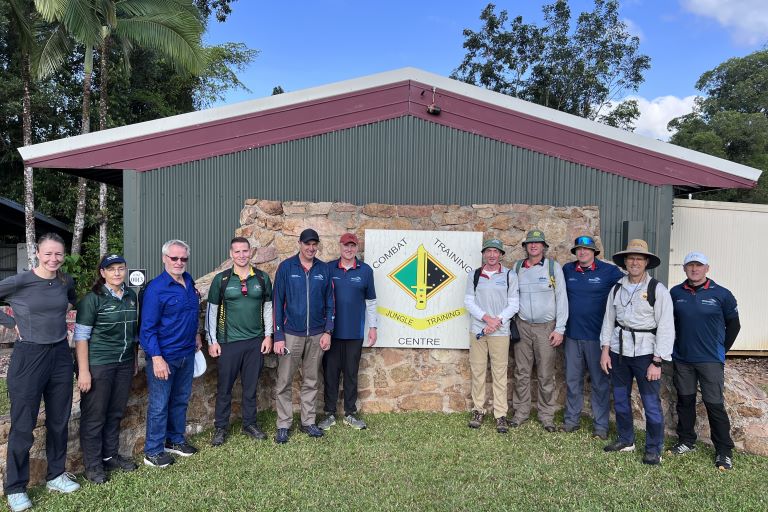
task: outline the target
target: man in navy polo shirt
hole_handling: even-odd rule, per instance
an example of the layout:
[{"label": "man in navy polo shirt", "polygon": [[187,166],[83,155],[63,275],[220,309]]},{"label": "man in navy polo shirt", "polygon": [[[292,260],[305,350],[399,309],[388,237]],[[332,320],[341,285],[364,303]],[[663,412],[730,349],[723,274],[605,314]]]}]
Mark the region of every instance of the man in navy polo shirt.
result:
[{"label": "man in navy polo shirt", "polygon": [[373,346],[377,339],[377,327],[376,298],[372,267],[357,259],[358,237],[351,233],[344,233],[340,239],[340,258],[329,263],[329,268],[332,279],[335,302],[335,313],[333,337],[330,348],[323,356],[325,413],[327,417],[317,425],[322,429],[329,430],[336,422],[336,411],[338,396],[339,378],[343,372],[344,407],[344,424],[356,429],[366,429],[366,423],[356,416],[357,386],[357,379],[363,341],[365,320],[368,319],[368,346]]},{"label": "man in navy polo shirt", "polygon": [[611,288],[625,275],[617,266],[595,259],[600,253],[592,236],[583,235],[576,238],[571,252],[577,257],[577,261],[565,264],[563,269],[568,297],[569,314],[566,329],[565,353],[567,393],[563,432],[573,432],[579,429],[583,403],[585,367],[589,373],[591,390],[591,407],[593,415],[593,436],[607,441],[610,405],[610,380],[600,367],[601,348],[599,339],[607,298]]},{"label": "man in navy polo shirt", "polygon": [[737,303],[731,292],[705,276],[709,270],[708,258],[701,253],[691,252],[684,258],[684,269],[687,279],[670,290],[673,302],[676,335],[672,357],[674,365],[673,381],[677,391],[678,441],[670,450],[671,454],[681,455],[695,450],[696,395],[698,382],[709,421],[712,441],[716,451],[715,466],[722,470],[732,469],[732,453],[734,444],[730,436],[730,422],[724,406],[724,374],[725,354],[732,346],[740,329]]}]

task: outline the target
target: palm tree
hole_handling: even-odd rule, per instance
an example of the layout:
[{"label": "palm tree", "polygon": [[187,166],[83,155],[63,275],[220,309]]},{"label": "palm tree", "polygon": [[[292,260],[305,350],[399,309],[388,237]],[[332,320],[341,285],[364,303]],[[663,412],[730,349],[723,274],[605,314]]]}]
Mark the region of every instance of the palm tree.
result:
[{"label": "palm tree", "polygon": [[[198,11],[189,0],[34,0],[45,20],[56,22],[68,32],[74,40],[85,46],[85,58],[83,88],[83,100],[81,133],[88,133],[90,129],[91,82],[93,69],[93,50],[99,45],[101,56],[101,96],[99,106],[100,129],[105,129],[107,122],[107,94],[108,80],[106,70],[110,44],[113,38],[122,47],[126,69],[130,69],[130,53],[134,45],[152,49],[169,59],[170,63],[179,71],[198,74],[204,70],[207,63],[207,54],[201,45],[201,37],[204,27]],[[81,177],[78,182],[78,200],[73,232],[72,254],[80,254],[85,215],[85,201],[87,181]],[[100,252],[106,253],[106,185],[102,184],[100,192]],[[45,75],[55,71],[64,59],[41,61],[41,74]],[[44,63],[50,65],[46,70],[42,67]]]}]

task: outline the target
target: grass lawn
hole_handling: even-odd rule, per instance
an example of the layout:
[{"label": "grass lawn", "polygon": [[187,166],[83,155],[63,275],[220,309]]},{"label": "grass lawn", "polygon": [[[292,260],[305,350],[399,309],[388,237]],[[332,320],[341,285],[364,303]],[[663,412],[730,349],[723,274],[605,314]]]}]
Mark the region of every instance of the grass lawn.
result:
[{"label": "grass lawn", "polygon": [[665,455],[662,467],[651,467],[641,464],[642,448],[635,453],[605,454],[602,441],[591,439],[588,420],[579,432],[548,434],[536,422],[527,423],[505,435],[497,434],[488,419],[481,430],[467,429],[468,414],[419,413],[365,415],[370,428],[359,432],[339,424],[320,440],[295,432],[287,445],[277,446],[271,439],[275,431],[275,413],[261,413],[259,417],[271,438],[265,442],[253,442],[235,430],[223,447],[211,448],[209,431],[191,439],[202,451],[163,470],[143,466],[136,472],[115,475],[105,486],[92,485],[80,478],[84,489],[69,496],[48,494],[41,486],[30,491],[36,510],[60,511],[117,510],[143,511],[254,510],[358,511],[383,510],[487,511],[534,510],[594,510],[768,511],[768,458],[736,454],[734,471],[721,473],[713,467],[713,449],[700,445],[696,452],[677,458]]},{"label": "grass lawn", "polygon": [[8,396],[7,383],[6,379],[2,378],[0,381],[0,415],[4,415],[10,413],[10,401]]}]

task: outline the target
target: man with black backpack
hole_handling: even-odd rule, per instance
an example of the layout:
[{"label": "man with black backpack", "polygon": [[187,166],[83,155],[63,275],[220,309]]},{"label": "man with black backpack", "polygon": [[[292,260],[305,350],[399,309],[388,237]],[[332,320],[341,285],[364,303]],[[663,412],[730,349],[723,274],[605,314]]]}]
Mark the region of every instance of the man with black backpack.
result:
[{"label": "man with black backpack", "polygon": [[663,445],[664,423],[660,397],[660,383],[663,360],[670,361],[675,335],[672,300],[666,287],[650,276],[646,271],[658,267],[661,262],[660,258],[648,250],[648,244],[643,240],[635,239],[628,242],[626,250],[614,254],[613,260],[615,264],[627,270],[628,274],[617,283],[609,294],[600,336],[602,352],[600,363],[602,370],[611,377],[618,434],[618,439],[603,448],[608,452],[631,452],[635,450],[631,394],[633,379],[637,381],[646,419],[646,439],[643,463],[654,465],[660,464]]},{"label": "man with black backpack", "polygon": [[508,408],[507,391],[507,372],[509,356],[510,334],[510,320],[517,313],[519,306],[518,283],[516,274],[502,265],[501,258],[505,253],[501,240],[492,239],[484,242],[482,249],[483,264],[481,268],[476,269],[472,280],[468,279],[464,303],[471,317],[470,343],[471,394],[473,405],[472,416],[468,426],[472,428],[481,428],[485,413],[487,365],[490,356],[493,391],[493,411],[496,422],[496,430],[500,433],[507,433],[508,429],[506,417]]},{"label": "man with black backpack", "polygon": [[230,244],[230,255],[234,265],[215,276],[209,289],[206,322],[210,356],[218,359],[218,378],[214,425],[215,429],[211,443],[215,447],[224,443],[228,434],[231,409],[232,388],[237,377],[241,377],[242,399],[243,433],[257,440],[265,440],[266,436],[256,423],[258,382],[263,364],[263,356],[271,351],[273,323],[272,316],[272,287],[268,274],[251,266],[251,245],[245,237],[235,237]]}]

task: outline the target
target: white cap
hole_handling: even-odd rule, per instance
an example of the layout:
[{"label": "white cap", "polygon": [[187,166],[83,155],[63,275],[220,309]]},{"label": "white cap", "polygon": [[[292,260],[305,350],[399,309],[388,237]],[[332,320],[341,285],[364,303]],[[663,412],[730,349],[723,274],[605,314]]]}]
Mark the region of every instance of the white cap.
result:
[{"label": "white cap", "polygon": [[202,350],[198,350],[195,354],[194,363],[193,377],[197,378],[203,375],[207,368],[206,360]]},{"label": "white cap", "polygon": [[684,260],[684,266],[692,262],[697,262],[707,266],[708,262],[708,258],[703,254],[699,252],[692,252],[687,254]]}]

